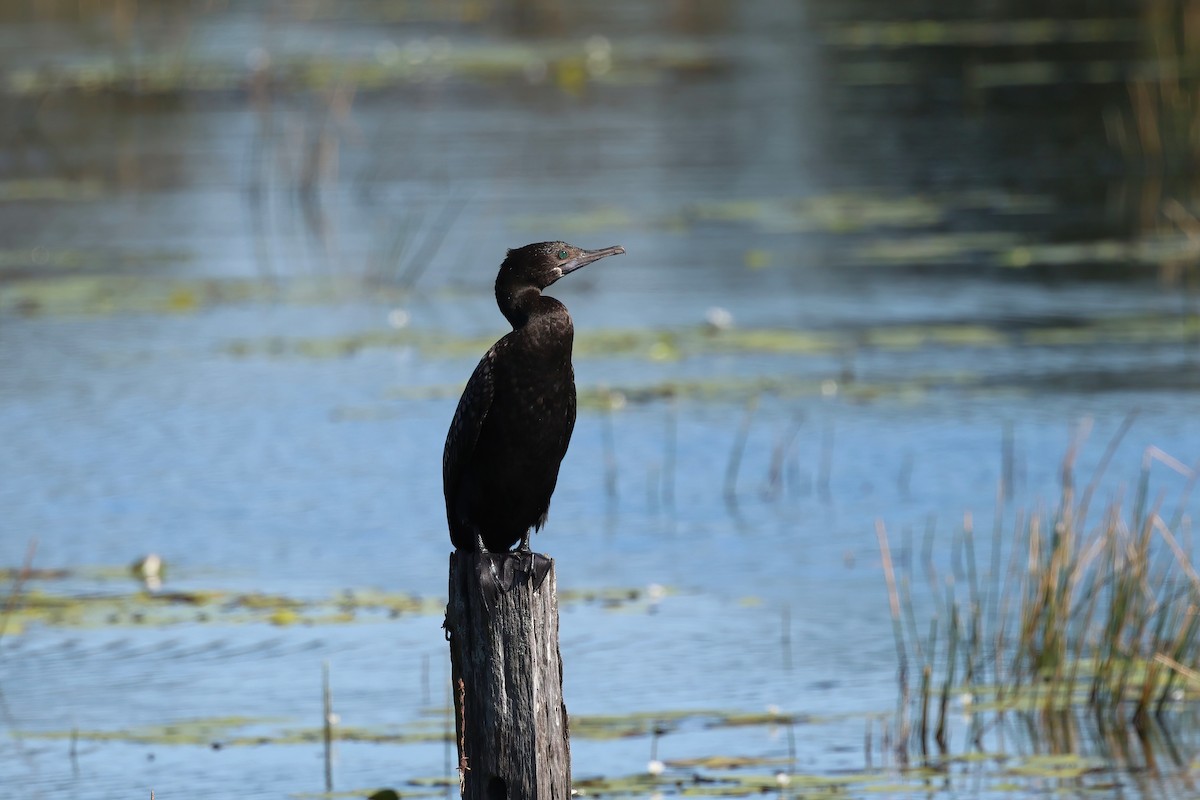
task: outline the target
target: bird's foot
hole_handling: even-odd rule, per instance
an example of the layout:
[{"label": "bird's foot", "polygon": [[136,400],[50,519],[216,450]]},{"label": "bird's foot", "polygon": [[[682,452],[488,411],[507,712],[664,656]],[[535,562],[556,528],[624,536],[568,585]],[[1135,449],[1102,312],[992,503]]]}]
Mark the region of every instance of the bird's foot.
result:
[{"label": "bird's foot", "polygon": [[490,552],[484,543],[481,533],[476,532],[476,549],[479,556],[478,575],[486,603],[490,611],[499,595],[507,593],[531,579],[534,592],[540,588],[549,572],[552,561],[546,556],[532,551],[528,535],[523,536],[517,550],[504,552]]},{"label": "bird's foot", "polygon": [[533,577],[533,589],[535,593],[541,586],[549,572],[552,561],[545,555],[533,552],[530,545],[530,535],[527,530],[521,538],[519,546],[516,553],[520,555],[525,562],[524,567],[524,574]]},{"label": "bird's foot", "polygon": [[538,592],[550,571],[553,562],[549,557],[543,554],[529,551],[528,574],[532,576],[533,584],[533,591]]},{"label": "bird's foot", "polygon": [[489,551],[484,543],[481,533],[476,530],[476,546],[479,557],[478,575],[485,602],[489,611],[495,606],[495,601],[501,592],[505,591],[503,582],[496,563],[498,558],[505,559],[504,554],[494,554]]},{"label": "bird's foot", "polygon": [[481,555],[480,576],[485,590],[493,599],[499,594],[505,594],[532,580],[533,592],[539,590],[549,572],[552,561],[544,554],[518,550],[501,553],[487,553]]}]

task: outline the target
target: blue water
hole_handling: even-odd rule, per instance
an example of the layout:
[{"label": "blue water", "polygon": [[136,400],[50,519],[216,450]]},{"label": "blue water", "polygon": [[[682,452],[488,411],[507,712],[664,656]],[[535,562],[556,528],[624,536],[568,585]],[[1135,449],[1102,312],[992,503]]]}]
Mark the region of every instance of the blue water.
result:
[{"label": "blue water", "polygon": [[[478,21],[397,20],[256,9],[145,11],[126,41],[100,18],[0,17],[6,68],[63,68],[77,60],[135,64],[187,44],[188,62],[241,73],[267,53],[281,73],[266,105],[244,86],[170,96],[60,90],[30,98],[11,85],[0,147],[0,181],[90,181],[93,196],[9,200],[0,205],[5,258],[0,280],[0,564],[17,567],[35,541],[35,567],[76,569],[75,577],[41,591],[135,591],[133,581],[96,581],[88,570],[158,553],[169,563],[168,588],[255,591],[319,600],[353,588],[443,596],[448,552],[438,469],[446,426],[477,354],[439,355],[413,344],[320,359],[263,345],[389,330],[390,323],[447,340],[503,334],[489,285],[506,247],[549,237],[628,251],[553,288],[572,311],[580,335],[613,329],[691,332],[718,306],[740,327],[809,331],[842,344],[816,354],[697,353],[665,362],[622,354],[576,360],[581,391],[699,381],[727,392],[629,404],[611,414],[583,407],[546,527],[533,544],[556,559],[560,590],[663,586],[670,593],[652,608],[564,605],[561,630],[566,702],[573,715],[709,708],[757,713],[771,707],[816,718],[794,730],[798,770],[823,774],[863,768],[867,718],[894,710],[896,661],[874,526],[882,519],[897,549],[935,521],[942,564],[965,511],[974,513],[982,552],[989,550],[1006,425],[1014,439],[1014,499],[1001,509],[1007,536],[1017,508],[1056,503],[1061,460],[1082,420],[1093,426],[1077,470],[1087,477],[1127,413],[1139,413],[1103,480],[1102,497],[1130,496],[1149,445],[1193,465],[1200,451],[1193,293],[1149,263],[1077,260],[1021,270],[1001,267],[1007,245],[911,259],[862,256],[918,238],[987,232],[1032,248],[1051,242],[1138,241],[1164,235],[1123,204],[1143,183],[1105,134],[1103,113],[1128,101],[1124,84],[965,91],[959,48],[853,49],[835,44],[848,23],[903,13],[868,2],[862,14],[767,1],[654,10],[624,2],[602,18],[572,2],[528,30],[494,7]],[[446,650],[437,613],[349,625],[195,624],[28,629],[0,640],[0,786],[9,797],[280,797],[324,788],[319,744],[213,748],[83,740],[44,739],[45,732],[120,730],[194,718],[245,715],[273,731],[318,725],[320,665],[327,660],[343,725],[401,729],[445,704]],[[335,787],[365,790],[448,773],[444,744],[339,745]],[[370,60],[451,47],[441,71],[379,87],[314,88],[285,77],[284,65],[308,58]],[[657,742],[660,759],[722,754],[789,755],[779,728],[682,729]],[[578,776],[643,772],[652,744],[645,738],[572,742]],[[1075,343],[1038,343],[1037,330],[1178,319],[1178,333],[1086,337]],[[613,68],[575,83],[555,53],[582,49],[592,33],[611,43]],[[897,325],[926,331],[966,324],[1002,334],[999,344],[896,343]],[[981,48],[983,63],[1038,57],[1062,65],[1087,54],[1062,43]],[[513,72],[473,74],[454,59],[485,47],[512,48],[527,65]],[[887,89],[850,81],[854,64],[916,65],[919,81]],[[757,378],[785,388],[756,399],[730,504],[725,477]],[[310,201],[296,187],[322,134],[327,148]],[[1173,500],[1187,481],[1158,462],[1151,486]],[[825,217],[830,199],[848,197],[865,223]],[[703,63],[684,68],[655,53],[684,45]],[[1139,55],[1125,38],[1110,52],[1120,66]],[[68,293],[80,275],[97,275],[101,287]],[[915,200],[936,210],[928,220],[905,217]],[[65,252],[79,263],[47,267],[45,255]],[[910,221],[879,222],[881,207]]]}]

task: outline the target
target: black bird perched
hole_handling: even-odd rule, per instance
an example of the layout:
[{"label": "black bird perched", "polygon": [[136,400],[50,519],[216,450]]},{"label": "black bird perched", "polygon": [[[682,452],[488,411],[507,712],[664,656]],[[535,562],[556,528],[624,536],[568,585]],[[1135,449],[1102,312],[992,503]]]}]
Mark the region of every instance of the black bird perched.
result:
[{"label": "black bird perched", "polygon": [[573,323],[564,304],[540,292],[563,276],[604,257],[625,252],[622,246],[587,251],[562,242],[540,242],[509,250],[495,281],[496,304],[514,328],[487,351],[474,371],[460,399],[446,439],[443,462],[444,493],[451,540],[458,551],[507,551],[519,541],[521,552],[529,552],[529,530],[542,528],[576,419],[576,395],[572,363]]}]

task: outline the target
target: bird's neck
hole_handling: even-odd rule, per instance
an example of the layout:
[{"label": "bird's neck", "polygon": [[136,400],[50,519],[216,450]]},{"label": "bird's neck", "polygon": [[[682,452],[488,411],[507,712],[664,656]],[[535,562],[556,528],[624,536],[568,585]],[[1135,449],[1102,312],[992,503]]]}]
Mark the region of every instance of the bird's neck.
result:
[{"label": "bird's neck", "polygon": [[528,285],[513,287],[497,286],[496,297],[498,307],[516,331],[541,317],[565,312],[565,307],[555,299],[543,295],[536,287]]}]

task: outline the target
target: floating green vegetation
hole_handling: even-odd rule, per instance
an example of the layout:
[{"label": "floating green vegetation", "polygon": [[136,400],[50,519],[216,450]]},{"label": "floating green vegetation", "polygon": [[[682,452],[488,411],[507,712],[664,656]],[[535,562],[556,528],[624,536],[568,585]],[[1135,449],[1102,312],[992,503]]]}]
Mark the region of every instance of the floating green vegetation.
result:
[{"label": "floating green vegetation", "polygon": [[611,609],[619,608],[635,610],[643,610],[661,601],[664,597],[674,594],[675,590],[655,584],[646,588],[559,589],[558,600],[561,605],[595,605]]},{"label": "floating green vegetation", "polygon": [[1078,267],[1088,268],[1141,269],[1161,266],[1184,260],[1194,260],[1200,251],[1195,241],[1177,232],[1164,231],[1148,233],[1136,239],[1038,243],[1028,241],[1014,233],[996,231],[948,232],[874,238],[847,251],[846,261],[869,266],[901,266],[969,263],[995,267],[1019,269]]},{"label": "floating green vegetation", "polygon": [[[688,797],[748,797],[778,792],[781,797],[802,797],[814,800],[845,799],[851,789],[870,791],[882,787],[883,776],[872,772],[831,775],[795,773],[783,769],[770,773],[747,773],[732,771],[739,768],[708,767],[707,761],[718,765],[723,759],[719,757],[665,763],[666,770],[660,773],[638,773],[622,776],[577,778],[572,783],[573,794],[586,797],[645,797],[649,795]],[[910,784],[897,784],[890,787],[896,791],[907,792],[917,789],[915,781]]]},{"label": "floating green vegetation", "polygon": [[[299,305],[312,305],[331,302],[336,299],[371,294],[376,300],[387,296],[387,290],[365,287],[361,280],[344,279],[290,280],[277,282],[227,279],[181,280],[148,275],[79,273],[41,276],[0,283],[0,313],[10,312],[33,316],[106,316],[129,313],[177,314],[194,312],[208,307],[259,302],[288,303]],[[149,263],[140,256],[117,256],[125,266]],[[177,259],[179,255],[163,253],[163,257]],[[102,262],[109,257],[102,254],[96,258]],[[111,260],[103,266],[114,266]]]},{"label": "floating green vegetation", "polygon": [[513,226],[518,229],[529,230],[550,229],[568,234],[588,234],[608,230],[627,230],[635,224],[635,218],[626,210],[610,206],[600,206],[588,211],[551,215],[535,215],[519,217],[513,220]]},{"label": "floating green vegetation", "polygon": [[[46,731],[22,732],[30,738],[91,740],[170,745],[207,745],[217,742],[223,747],[312,744],[323,742],[324,728],[320,726],[304,727],[281,726],[279,719],[222,716],[174,721],[164,724],[117,729]],[[606,740],[667,734],[683,726],[710,728],[745,726],[748,720],[762,716],[736,712],[693,710],[666,710],[658,712],[641,712],[623,715],[575,715],[570,718],[571,736],[579,739]],[[375,728],[337,725],[332,729],[336,741],[397,745],[452,741],[453,735],[449,709],[441,709],[436,716],[418,719],[407,725]],[[680,768],[704,766],[711,769],[732,770],[777,763],[778,759],[758,759],[750,757],[715,758],[669,763]],[[777,713],[755,724],[779,724],[793,718]],[[243,730],[252,726],[262,729],[251,733]]]},{"label": "floating green vegetation", "polygon": [[31,624],[71,627],[93,627],[127,625],[154,626],[205,623],[231,624],[264,623],[282,626],[296,624],[316,625],[375,621],[406,615],[435,615],[444,611],[444,602],[438,599],[371,591],[360,593],[346,592],[325,600],[307,600],[275,595],[213,591],[178,591],[77,594],[50,594],[38,588],[28,588],[17,597],[11,608],[7,633],[18,633]]},{"label": "floating green vegetation", "polygon": [[[253,747],[272,745],[316,744],[324,741],[324,727],[298,728],[279,728],[280,720],[275,718],[254,718],[229,716],[181,720],[158,725],[138,726],[121,729],[74,729],[67,731],[23,731],[22,735],[29,738],[48,739],[73,739],[97,741],[116,741],[137,744],[184,746]],[[431,730],[419,724],[408,728],[374,729],[336,726],[332,729],[335,741],[380,744],[408,744],[450,741],[453,737],[452,729]],[[253,726],[264,730],[258,733],[248,733],[243,730]]]},{"label": "floating green vegetation", "polygon": [[748,727],[752,726],[773,727],[785,727],[790,725],[811,724],[816,721],[807,715],[767,712],[760,713],[710,710],[668,710],[617,715],[572,715],[570,721],[571,737],[600,740],[628,738],[667,734],[684,727],[710,729]]},{"label": "floating green vegetation", "polygon": [[72,576],[73,572],[67,569],[8,568],[1,568],[0,573],[0,581],[12,581],[23,580],[37,581],[64,580]]},{"label": "floating green vegetation", "polygon": [[[768,759],[712,756],[651,765],[651,771],[617,776],[577,777],[572,784],[573,793],[582,796],[621,798],[655,796],[693,797],[744,797],[768,795],[809,800],[843,800],[852,796],[928,794],[936,781],[942,791],[949,789],[947,768],[954,764],[966,764],[966,760],[952,759],[934,768],[911,768],[898,772],[867,769],[826,774],[796,771],[789,759]],[[1044,792],[1046,780],[1073,781],[1089,773],[1103,771],[1105,766],[1096,760],[1072,755],[1035,756],[1020,758],[988,756],[974,760],[987,762],[986,771],[973,778],[973,788],[1024,796],[1034,787]],[[1078,783],[1066,783],[1077,789]]]},{"label": "floating green vegetation", "polygon": [[30,178],[18,180],[0,180],[0,203],[19,201],[83,201],[95,199],[102,195],[103,187],[97,180],[72,180],[61,178]]},{"label": "floating green vegetation", "polygon": [[[968,740],[977,741],[990,715],[1009,711],[1066,712],[1084,708],[1105,727],[1122,730],[1129,724],[1145,737],[1168,712],[1200,700],[1200,579],[1176,532],[1186,528],[1187,499],[1200,474],[1155,447],[1147,448],[1131,511],[1127,514],[1115,499],[1102,511],[1091,513],[1091,501],[1110,458],[1133,421],[1131,414],[1112,439],[1091,482],[1078,491],[1073,466],[1084,435],[1083,429],[1064,461],[1061,499],[1053,514],[1018,514],[1007,567],[1001,561],[1003,548],[995,547],[986,570],[977,566],[970,515],[953,542],[965,579],[940,586],[936,567],[926,554],[924,568],[938,612],[925,626],[918,622],[911,595],[912,577],[896,580],[885,528],[878,528],[901,675],[900,753],[910,744],[928,761],[934,743],[942,756],[948,752],[949,710],[955,697],[969,718]],[[1181,474],[1184,484],[1177,511],[1168,515],[1150,496],[1150,470],[1156,463]],[[907,677],[914,663],[920,684],[910,688]],[[933,530],[928,531],[923,551],[931,552]],[[999,537],[1004,520],[997,518],[994,535]],[[1073,763],[1064,772],[1086,768]]]},{"label": "floating green vegetation", "polygon": [[159,725],[139,726],[122,729],[104,730],[21,731],[23,737],[41,739],[73,739],[97,741],[114,741],[138,744],[171,745],[210,745],[215,742],[223,743],[233,740],[237,731],[250,726],[274,724],[277,720],[270,718],[256,718],[237,716],[222,716],[175,721]]},{"label": "floating green vegetation", "polygon": [[316,91],[349,86],[358,92],[380,91],[415,83],[449,80],[549,83],[569,92],[579,92],[590,83],[629,83],[661,80],[672,74],[720,69],[726,62],[718,50],[698,42],[624,42],[617,46],[602,38],[531,43],[495,43],[479,40],[455,40],[440,37],[377,48],[370,58],[273,55],[257,68],[240,63],[186,60],[174,55],[140,54],[136,57],[100,57],[9,70],[5,88],[9,94],[42,96],[53,93],[116,93],[142,95],[241,94],[254,89],[278,92]]},{"label": "floating green vegetation", "polygon": [[[836,351],[840,346],[839,336],[817,332],[782,329],[733,329],[715,333],[705,328],[669,331],[640,329],[581,331],[576,334],[575,355],[579,358],[622,357],[642,358],[653,361],[669,361],[705,353],[760,352],[784,354],[815,354]],[[381,330],[318,338],[275,338],[257,341],[237,340],[227,345],[227,352],[239,356],[285,356],[315,358],[345,357],[364,350],[379,348],[415,348],[429,358],[476,358],[492,344],[493,337],[457,337],[449,333],[409,329]]]},{"label": "floating green vegetation", "polygon": [[[453,731],[445,729],[434,730],[418,726],[404,729],[371,729],[363,727],[334,726],[332,733],[334,740],[342,742],[352,742],[376,744],[394,744],[437,743],[453,740]],[[267,744],[284,745],[321,743],[324,739],[324,729],[320,727],[288,729],[267,737],[247,737],[231,739],[228,743],[233,746]]]},{"label": "floating green vegetation", "polygon": [[672,787],[671,782],[646,773],[632,775],[608,777],[592,777],[578,778],[572,781],[572,794],[583,797],[593,796],[597,797],[645,796],[664,787]]},{"label": "floating green vegetation", "polygon": [[1101,766],[1094,760],[1085,758],[1075,754],[1063,754],[1059,755],[1041,755],[1029,757],[1021,763],[1013,766],[1008,769],[1009,774],[1026,777],[1053,778],[1076,778]]},{"label": "floating green vegetation", "polygon": [[669,711],[639,712],[617,715],[572,715],[570,719],[570,728],[572,737],[599,740],[639,737],[665,733],[674,729],[685,721],[719,716],[720,712],[714,711],[680,710]]},{"label": "floating green vegetation", "polygon": [[965,80],[973,89],[982,90],[1004,87],[1035,86],[1057,86],[1081,83],[1123,83],[1137,75],[1128,62],[1113,60],[1101,60],[1077,64],[1046,60],[1034,60],[1008,63],[983,63],[974,65],[966,71]]},{"label": "floating green vegetation", "polygon": [[[1000,321],[993,323],[945,323],[886,325],[839,331],[776,328],[716,329],[702,326],[672,330],[620,329],[577,331],[575,342],[575,358],[634,358],[652,361],[672,361],[711,355],[746,353],[791,356],[843,355],[860,349],[907,350],[925,347],[1006,347],[1028,345],[1094,345],[1112,343],[1145,343],[1186,341],[1200,333],[1200,315],[1182,314],[1176,316],[1136,315],[1088,319],[1038,327],[1023,327]],[[327,358],[348,357],[364,350],[413,348],[429,359],[476,358],[492,344],[492,337],[457,337],[447,332],[381,329],[329,337],[275,337],[263,340],[235,340],[226,345],[226,353],[241,357],[286,357]],[[697,392],[708,383],[696,382]]]},{"label": "floating green vegetation", "polygon": [[1196,242],[1185,236],[1173,233],[1161,232],[1147,235],[1135,240],[1099,240],[1095,241],[1029,244],[1003,249],[996,253],[995,260],[1000,266],[1018,268],[1067,266],[1071,265],[1158,266],[1183,259],[1194,259],[1198,252]]},{"label": "floating green vegetation", "polygon": [[[979,191],[975,192],[899,196],[869,193],[840,193],[803,198],[783,197],[696,201],[667,214],[634,216],[622,209],[602,205],[588,211],[525,216],[514,219],[514,226],[521,229],[562,230],[585,233],[626,230],[635,225],[662,230],[681,231],[700,226],[724,225],[746,227],[765,234],[821,233],[851,234],[875,230],[928,228],[943,222],[949,214],[965,211],[982,211],[1000,214],[1025,213],[1045,213],[1054,207],[1048,199],[1034,196]],[[760,253],[751,251],[746,258],[746,266],[757,269],[766,266]],[[974,235],[989,236],[1008,246],[1018,241],[1014,235],[998,233]]]},{"label": "floating green vegetation", "polygon": [[[979,385],[981,378],[963,373],[934,373],[896,382],[880,382],[857,380],[841,383],[828,378],[810,377],[749,377],[719,376],[707,379],[672,380],[636,385],[608,386],[582,386],[578,388],[578,407],[586,411],[617,411],[627,407],[669,400],[722,401],[742,401],[757,396],[798,397],[828,396],[831,392],[854,402],[870,402],[885,396],[906,402],[919,401],[931,391],[942,388]],[[405,411],[394,405],[339,407],[334,415],[338,421],[371,422],[400,417]],[[461,384],[396,389],[388,392],[388,400],[399,401],[456,399],[462,391]]]},{"label": "floating green vegetation", "polygon": [[41,247],[30,248],[0,249],[0,273],[19,275],[36,275],[44,273],[89,271],[93,273],[103,270],[137,268],[162,265],[187,260],[183,252],[159,250],[141,252],[125,251],[84,250]]},{"label": "floating green vegetation", "polygon": [[948,210],[947,205],[932,197],[920,196],[885,197],[865,194],[837,194],[801,199],[737,200],[694,203],[683,210],[680,221],[689,226],[699,223],[747,224],[764,233],[791,233],[814,232],[848,233],[877,228],[906,228],[930,226],[942,221]]},{"label": "floating green vegetation", "polygon": [[[898,773],[873,770],[821,773],[796,772],[795,760],[791,757],[715,754],[649,763],[647,772],[613,776],[576,775],[572,791],[579,796],[642,797],[652,793],[684,797],[744,797],[778,791],[782,797],[843,798],[854,792],[877,793],[906,793],[927,788],[929,779],[944,779],[948,766],[958,763],[986,762],[994,791],[1026,791],[1026,782],[1050,779],[1072,780],[1104,766],[1094,758],[1066,754],[1017,756],[977,754],[943,758],[936,767],[908,769]],[[202,747],[214,749],[322,744],[324,727],[288,727],[276,718],[218,716],[115,729],[83,729],[19,732],[24,739],[118,742],[151,746]],[[712,720],[748,718],[754,715],[709,711],[666,711],[618,716],[576,716],[571,719],[571,736],[597,739],[668,734],[691,721],[709,727]],[[449,709],[440,709],[436,718],[420,719],[408,725],[373,728],[335,725],[332,730],[333,741],[393,746],[452,742],[454,738]],[[370,790],[374,796],[424,797],[429,789],[441,789],[456,784],[455,776],[410,777],[403,790]],[[336,796],[355,796],[343,791]],[[311,797],[334,796],[313,793]]]},{"label": "floating green vegetation", "polygon": [[[327,598],[309,599],[262,593],[238,593],[215,590],[110,591],[87,593],[51,593],[38,586],[25,586],[14,598],[7,610],[5,634],[19,634],[28,626],[38,624],[59,627],[152,626],[199,624],[327,625],[378,622],[405,616],[436,616],[445,612],[444,598],[385,592],[374,589],[345,590]],[[596,605],[609,609],[643,610],[673,592],[669,588],[654,586],[648,589],[622,588],[567,590],[560,593],[560,605]],[[5,570],[8,580],[35,584],[47,580],[63,580],[70,574],[55,570],[29,571]],[[110,577],[129,582],[129,569],[113,569]]]},{"label": "floating green vegetation", "polygon": [[[960,261],[977,256],[993,257],[998,254],[1016,252],[1024,237],[1016,233],[992,231],[973,232],[949,232],[885,238],[875,238],[851,251],[850,260],[871,264],[888,265],[934,264]],[[1031,253],[1027,248],[1022,248],[1023,253]]]},{"label": "floating green vegetation", "polygon": [[811,716],[804,714],[791,715],[773,711],[753,713],[730,713],[721,715],[706,726],[709,727],[740,727],[794,725],[799,724],[810,724],[815,721]]},{"label": "floating green vegetation", "polygon": [[945,45],[962,47],[1032,45],[1074,42],[1091,43],[1136,41],[1140,35],[1138,27],[1127,20],[1107,19],[1057,19],[1045,18],[1018,20],[898,20],[857,22],[828,27],[823,35],[827,42],[840,47],[871,49],[886,47],[921,47]]}]

